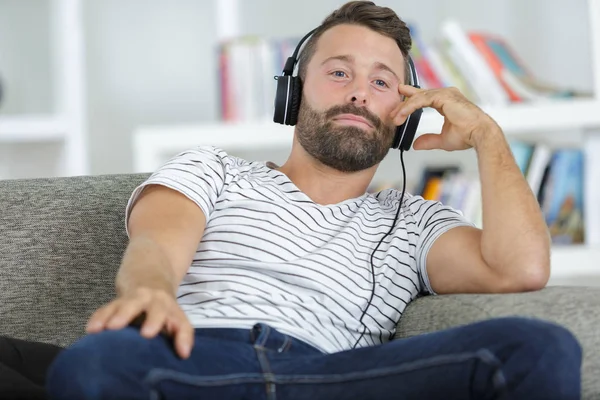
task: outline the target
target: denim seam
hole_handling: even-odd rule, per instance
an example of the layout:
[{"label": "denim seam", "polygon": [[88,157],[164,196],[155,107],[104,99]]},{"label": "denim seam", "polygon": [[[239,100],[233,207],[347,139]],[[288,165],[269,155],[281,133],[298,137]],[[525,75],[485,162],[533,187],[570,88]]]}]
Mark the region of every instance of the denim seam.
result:
[{"label": "denim seam", "polygon": [[276,395],[275,376],[272,371],[270,365],[268,358],[266,354],[266,349],[262,346],[255,345],[254,347],[256,352],[257,358],[262,371],[262,377],[265,384],[265,393],[268,400],[276,400]]},{"label": "denim seam", "polygon": [[274,400],[276,399],[274,378],[266,352],[268,350],[265,346],[271,334],[271,327],[267,325],[263,325],[256,341],[253,346],[260,366],[265,386],[265,393],[268,400]]},{"label": "denim seam", "polygon": [[276,383],[279,385],[300,384],[339,383],[385,377],[443,365],[458,363],[477,360],[492,368],[493,372],[492,383],[494,392],[503,394],[506,390],[506,380],[504,374],[501,369],[501,362],[488,349],[482,349],[473,353],[462,353],[443,355],[401,364],[397,366],[342,374],[324,375],[280,375],[276,376]]},{"label": "denim seam", "polygon": [[203,387],[223,386],[236,384],[253,383],[264,383],[266,378],[268,383],[279,384],[299,384],[338,383],[384,377],[426,368],[430,368],[442,365],[478,360],[493,368],[495,372],[492,380],[495,390],[500,392],[506,389],[506,381],[502,371],[500,362],[488,349],[483,349],[474,353],[460,353],[438,356],[386,368],[341,374],[329,375],[275,375],[271,373],[260,374],[256,373],[250,374],[231,374],[219,376],[196,376],[165,369],[154,369],[150,371],[145,380],[148,384],[153,385],[162,380],[171,380],[191,385]]},{"label": "denim seam", "polygon": [[477,353],[481,361],[491,367],[493,371],[492,380],[493,387],[495,394],[495,398],[504,398],[500,396],[506,395],[507,387],[507,382],[506,377],[502,369],[502,362],[498,359],[494,353],[485,348],[482,348]]},{"label": "denim seam", "polygon": [[160,368],[156,368],[149,371],[144,379],[144,383],[150,386],[152,391],[156,392],[155,387],[160,382],[168,380],[193,386],[208,387],[233,385],[237,384],[258,383],[265,383],[263,374],[257,373],[247,373],[212,376],[208,377],[184,373],[173,370]]}]

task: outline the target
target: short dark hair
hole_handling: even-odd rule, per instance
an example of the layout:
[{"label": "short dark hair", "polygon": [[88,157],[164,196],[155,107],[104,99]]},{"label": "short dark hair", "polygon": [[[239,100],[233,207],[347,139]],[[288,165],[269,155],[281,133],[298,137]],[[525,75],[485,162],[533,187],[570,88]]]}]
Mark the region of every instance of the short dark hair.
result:
[{"label": "short dark hair", "polygon": [[401,20],[393,10],[387,7],[377,6],[374,2],[358,0],[360,1],[350,1],[330,14],[315,31],[311,37],[307,40],[300,54],[298,62],[299,66],[299,75],[301,80],[305,79],[308,64],[312,58],[316,50],[317,41],[325,31],[338,25],[345,24],[352,24],[366,27],[376,32],[395,40],[405,60],[405,81],[410,83],[410,67],[408,62],[409,52],[412,45],[412,41],[409,28],[405,22]]}]

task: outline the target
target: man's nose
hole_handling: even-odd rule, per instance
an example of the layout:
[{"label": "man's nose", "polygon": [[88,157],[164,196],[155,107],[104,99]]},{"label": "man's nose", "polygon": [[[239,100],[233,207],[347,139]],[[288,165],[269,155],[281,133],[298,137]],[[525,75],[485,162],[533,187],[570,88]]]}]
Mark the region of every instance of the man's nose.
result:
[{"label": "man's nose", "polygon": [[347,101],[352,103],[358,106],[367,106],[369,102],[369,88],[367,84],[361,83],[355,81],[352,86],[348,94]]}]

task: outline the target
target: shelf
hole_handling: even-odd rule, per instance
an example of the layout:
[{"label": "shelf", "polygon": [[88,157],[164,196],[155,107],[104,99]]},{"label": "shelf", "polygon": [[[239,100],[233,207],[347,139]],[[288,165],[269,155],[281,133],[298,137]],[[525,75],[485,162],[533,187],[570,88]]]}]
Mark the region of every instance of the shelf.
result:
[{"label": "shelf", "polygon": [[[293,131],[293,127],[276,124],[269,120],[253,122],[218,123],[141,127],[135,131],[133,136],[134,166],[136,172],[146,172],[156,169],[164,160],[164,154],[173,154],[191,147],[202,145],[212,145],[225,149],[249,149],[290,148]],[[500,124],[507,136],[541,132],[548,136],[556,133],[564,135],[564,131],[593,127],[600,128],[600,100],[590,99],[568,99],[532,104],[522,103],[499,108],[483,108]],[[443,117],[433,110],[425,110],[417,134],[439,132],[443,123]]]},{"label": "shelf", "polygon": [[275,149],[291,147],[291,141],[294,127],[286,126],[266,121],[265,122],[227,123],[214,123],[194,125],[179,125],[144,127],[137,129],[133,134],[134,166],[134,172],[151,172],[163,163],[165,155],[173,155],[178,152],[195,146],[210,145],[229,150],[238,148],[259,149]]},{"label": "shelf", "polygon": [[67,130],[66,123],[60,118],[52,116],[36,115],[38,116],[16,116],[14,117],[0,116],[0,143],[12,143],[43,142],[64,140]]}]

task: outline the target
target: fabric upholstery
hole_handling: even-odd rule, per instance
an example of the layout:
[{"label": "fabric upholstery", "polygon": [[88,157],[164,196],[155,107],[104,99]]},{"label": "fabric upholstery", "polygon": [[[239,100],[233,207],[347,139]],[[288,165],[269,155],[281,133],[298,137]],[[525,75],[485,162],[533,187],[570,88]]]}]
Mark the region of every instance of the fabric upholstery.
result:
[{"label": "fabric upholstery", "polygon": [[84,333],[84,324],[91,312],[114,296],[114,280],[127,240],[124,228],[124,210],[128,199],[135,186],[143,181],[145,175],[78,177],[66,179],[41,179],[0,181],[0,334],[66,346]]}]

